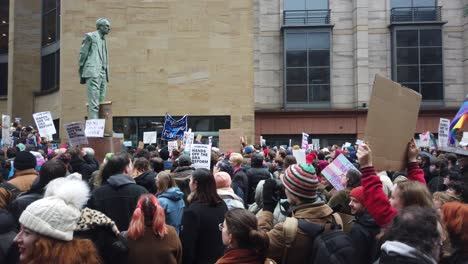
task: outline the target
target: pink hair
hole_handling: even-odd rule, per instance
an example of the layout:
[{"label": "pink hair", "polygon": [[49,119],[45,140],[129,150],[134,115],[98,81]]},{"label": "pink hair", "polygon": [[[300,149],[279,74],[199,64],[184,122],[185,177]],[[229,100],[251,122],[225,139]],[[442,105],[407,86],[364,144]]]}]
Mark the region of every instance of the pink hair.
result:
[{"label": "pink hair", "polygon": [[143,194],[139,199],[131,220],[128,231],[128,237],[133,240],[137,240],[144,235],[145,228],[145,219],[153,219],[151,224],[154,234],[159,235],[162,239],[167,233],[167,227],[165,223],[165,213],[159,202],[155,196],[151,194]]}]

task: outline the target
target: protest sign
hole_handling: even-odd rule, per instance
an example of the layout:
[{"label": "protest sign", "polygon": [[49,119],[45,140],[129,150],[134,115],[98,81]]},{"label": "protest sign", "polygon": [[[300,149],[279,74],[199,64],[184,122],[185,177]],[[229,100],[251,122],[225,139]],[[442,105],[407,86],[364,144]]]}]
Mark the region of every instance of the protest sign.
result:
[{"label": "protest sign", "polygon": [[68,136],[70,146],[75,146],[83,144],[88,144],[88,141],[86,137],[85,132],[84,124],[81,122],[74,122],[63,125]]},{"label": "protest sign", "polygon": [[440,147],[449,147],[449,132],[450,120],[448,119],[440,118],[438,134],[439,144]]},{"label": "protest sign", "polygon": [[177,151],[178,147],[178,142],[176,141],[168,141],[168,149],[169,153],[173,153],[172,152],[175,148]]},{"label": "protest sign", "polygon": [[297,150],[293,149],[293,156],[295,157],[298,164],[302,163],[306,163],[306,155],[305,151],[307,150],[303,149],[299,149]]},{"label": "protest sign", "polygon": [[15,122],[18,122],[16,123],[21,124],[21,122],[22,118],[15,117]]},{"label": "protest sign", "polygon": [[212,138],[214,137],[210,136],[208,137],[209,145],[212,146]]},{"label": "protest sign", "polygon": [[123,145],[126,147],[132,147],[132,141],[123,141]]},{"label": "protest sign", "polygon": [[211,149],[210,145],[200,144],[192,144],[191,146],[190,155],[193,167],[198,169],[199,168],[203,168],[210,169],[211,153]]},{"label": "protest sign", "polygon": [[351,143],[350,142],[346,142],[343,146],[345,148],[347,148],[351,146]]},{"label": "protest sign", "polygon": [[49,111],[45,111],[47,112],[41,112],[33,114],[34,119],[40,135],[51,135],[56,134],[56,130],[53,121],[51,114]]},{"label": "protest sign", "polygon": [[89,119],[91,120],[86,120],[86,122],[85,133],[86,137],[102,137],[104,136],[105,120],[106,119]]},{"label": "protest sign", "polygon": [[152,144],[156,143],[157,137],[157,132],[155,131],[153,132],[143,132],[143,140],[144,144]]},{"label": "protest sign", "polygon": [[345,189],[341,182],[342,177],[346,175],[347,172],[351,169],[357,170],[351,162],[342,154],[340,154],[335,160],[326,167],[321,172],[327,179],[335,188],[337,191]]},{"label": "protest sign", "polygon": [[183,146],[186,151],[190,152],[191,145],[194,143],[194,133],[189,130],[188,132],[184,132],[183,139]]},{"label": "protest sign", "polygon": [[11,143],[10,131],[11,121],[11,117],[8,115],[2,115],[2,135],[3,145],[5,145],[9,146]]},{"label": "protest sign", "polygon": [[[368,143],[372,151],[372,158],[374,167],[378,170],[395,171],[402,171],[406,166],[407,160],[406,156],[407,144],[414,136],[421,100],[421,95],[416,92],[377,74],[375,80],[369,104],[364,140]],[[394,128],[398,129],[397,133]]]},{"label": "protest sign", "polygon": [[320,139],[312,139],[312,143],[314,151],[315,150],[320,150]]},{"label": "protest sign", "polygon": [[224,153],[229,152],[240,152],[241,146],[240,142],[240,138],[243,137],[243,130],[241,129],[222,129],[220,130],[219,131],[219,145],[220,151]]},{"label": "protest sign", "polygon": [[115,138],[124,139],[124,133],[115,133],[114,131],[113,136]]},{"label": "protest sign", "polygon": [[162,139],[167,140],[174,140],[181,139],[183,136],[185,131],[187,131],[187,115],[178,120],[175,120],[172,116],[167,113],[166,114],[163,131],[161,137]]},{"label": "protest sign", "polygon": [[429,147],[430,145],[430,133],[428,130],[427,132],[420,134],[419,135],[419,143],[418,147]]},{"label": "protest sign", "polygon": [[363,140],[357,139],[355,145],[359,145],[358,146],[364,143],[364,141]]},{"label": "protest sign", "polygon": [[464,147],[468,146],[468,132],[463,132],[463,135],[461,141],[459,143],[460,146]]},{"label": "protest sign", "polygon": [[309,135],[305,133],[302,133],[302,140],[301,149],[307,150],[308,148],[309,143],[308,145],[308,143]]}]

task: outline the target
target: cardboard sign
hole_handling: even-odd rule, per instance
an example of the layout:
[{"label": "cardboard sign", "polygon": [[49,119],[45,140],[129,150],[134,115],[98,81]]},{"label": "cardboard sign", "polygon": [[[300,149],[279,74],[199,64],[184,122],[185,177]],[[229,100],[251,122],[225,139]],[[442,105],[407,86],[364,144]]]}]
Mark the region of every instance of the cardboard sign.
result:
[{"label": "cardboard sign", "polygon": [[157,137],[157,132],[155,131],[153,132],[143,132],[143,140],[144,144],[151,144],[156,143]]},{"label": "cardboard sign", "polygon": [[175,148],[177,151],[178,147],[178,142],[176,141],[169,141],[168,144],[168,149],[169,153],[173,153],[172,152]]},{"label": "cardboard sign", "polygon": [[63,125],[68,136],[70,146],[75,146],[83,144],[88,144],[88,141],[85,132],[84,124],[81,122],[74,122]]},{"label": "cardboard sign", "polygon": [[450,120],[448,119],[440,118],[438,134],[439,144],[440,147],[449,147],[449,132]]},{"label": "cardboard sign", "polygon": [[370,99],[364,140],[368,143],[372,151],[372,158],[374,167],[378,170],[400,171],[405,168],[407,161],[406,157],[407,143],[413,138],[416,128],[416,124],[422,96],[413,90],[403,87],[399,84],[385,78],[377,73],[375,79],[372,94]]},{"label": "cardboard sign", "polygon": [[198,144],[192,144],[191,147],[190,155],[192,162],[192,166],[195,168],[201,168],[210,169],[211,153],[211,149],[210,145]]},{"label": "cardboard sign", "polygon": [[11,143],[10,131],[11,121],[11,117],[8,115],[2,115],[2,135],[3,145],[5,145],[9,146]]},{"label": "cardboard sign", "polygon": [[341,182],[342,177],[351,169],[353,169],[357,170],[351,162],[342,154],[341,154],[321,172],[327,179],[335,188],[337,190],[343,190],[344,188]]},{"label": "cardboard sign", "polygon": [[243,130],[241,129],[222,129],[220,130],[219,131],[219,146],[220,150],[222,153],[231,152],[240,152],[241,146],[240,142],[240,138],[243,137]]},{"label": "cardboard sign", "polygon": [[306,151],[305,149],[301,149],[295,150],[293,148],[293,156],[295,157],[298,164],[305,163],[306,163]]},{"label": "cardboard sign", "polygon": [[53,121],[51,114],[48,110],[47,112],[41,112],[33,114],[34,119],[40,135],[51,135],[56,134],[56,130]]},{"label": "cardboard sign", "polygon": [[307,150],[308,148],[309,143],[308,145],[308,143],[309,135],[305,133],[302,133],[302,140],[301,149]]},{"label": "cardboard sign", "polygon": [[85,133],[86,137],[102,137],[104,136],[105,120],[106,119],[92,119],[90,120],[86,120],[86,122]]}]

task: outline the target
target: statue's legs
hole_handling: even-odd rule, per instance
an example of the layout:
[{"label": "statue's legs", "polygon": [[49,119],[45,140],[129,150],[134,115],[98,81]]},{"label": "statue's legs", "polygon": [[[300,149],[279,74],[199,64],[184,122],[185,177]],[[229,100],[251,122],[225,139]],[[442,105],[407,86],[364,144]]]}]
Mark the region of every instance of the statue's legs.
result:
[{"label": "statue's legs", "polygon": [[106,74],[105,70],[101,70],[99,76],[95,78],[87,78],[86,83],[87,88],[88,92],[88,119],[99,119],[99,103],[103,101],[105,97],[107,87]]}]

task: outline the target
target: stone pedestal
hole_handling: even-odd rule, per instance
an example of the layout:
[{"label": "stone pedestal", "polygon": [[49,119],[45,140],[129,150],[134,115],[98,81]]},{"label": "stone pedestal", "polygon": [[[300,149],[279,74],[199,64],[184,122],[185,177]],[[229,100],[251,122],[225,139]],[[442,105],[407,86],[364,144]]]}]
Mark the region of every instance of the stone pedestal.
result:
[{"label": "stone pedestal", "polygon": [[112,153],[116,153],[121,151],[121,140],[117,138],[109,137],[97,138],[99,137],[88,137],[88,144],[86,145],[82,145],[82,147],[89,147],[93,148],[95,152],[95,156],[99,163],[101,163],[104,159],[106,154],[112,152]]},{"label": "stone pedestal", "polygon": [[112,106],[112,102],[110,101],[104,101],[100,103],[99,114],[99,118],[101,119],[105,119],[105,123],[104,136],[107,137],[112,137],[113,133],[113,121]]}]

